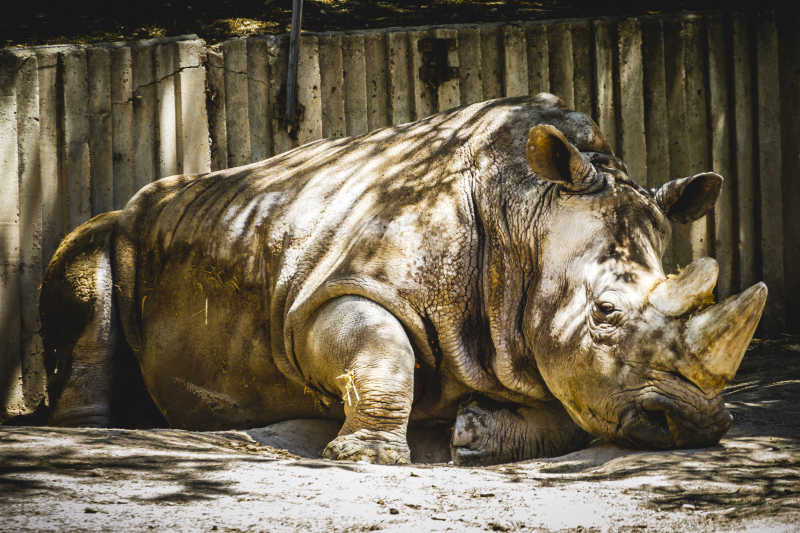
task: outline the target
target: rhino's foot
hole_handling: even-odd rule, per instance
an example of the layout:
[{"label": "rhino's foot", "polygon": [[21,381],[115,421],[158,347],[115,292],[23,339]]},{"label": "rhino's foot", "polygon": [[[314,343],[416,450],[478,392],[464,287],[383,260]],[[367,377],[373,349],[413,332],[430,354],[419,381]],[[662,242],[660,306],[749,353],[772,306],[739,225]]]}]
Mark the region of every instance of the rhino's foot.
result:
[{"label": "rhino's foot", "polygon": [[364,461],[377,464],[410,464],[410,450],[406,442],[394,436],[385,433],[366,430],[360,430],[353,433],[337,437],[328,444],[322,453],[323,457],[337,460]]},{"label": "rhino's foot", "polygon": [[470,466],[494,464],[502,461],[497,456],[500,451],[496,446],[492,446],[492,441],[489,437],[494,431],[496,424],[496,411],[486,409],[480,406],[475,400],[460,408],[454,425],[451,446],[451,457],[455,465]]},{"label": "rhino's foot", "polygon": [[546,402],[537,408],[498,404],[489,400],[473,400],[460,407],[453,430],[451,445],[451,458],[455,464],[467,466],[495,464],[564,454],[583,447],[590,437],[570,419],[560,404]]}]

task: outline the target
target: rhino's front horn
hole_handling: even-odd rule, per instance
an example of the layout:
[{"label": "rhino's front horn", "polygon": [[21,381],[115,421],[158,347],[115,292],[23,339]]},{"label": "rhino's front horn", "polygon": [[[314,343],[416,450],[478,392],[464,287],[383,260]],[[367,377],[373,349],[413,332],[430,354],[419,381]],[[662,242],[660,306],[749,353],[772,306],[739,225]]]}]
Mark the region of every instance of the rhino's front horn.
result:
[{"label": "rhino's front horn", "polygon": [[713,258],[706,257],[695,260],[676,275],[672,275],[661,282],[654,288],[649,297],[650,304],[667,316],[681,316],[703,305],[713,301],[713,290],[716,284],[719,270],[717,262]]},{"label": "rhino's front horn", "polygon": [[708,395],[716,395],[734,377],[761,316],[767,297],[767,286],[763,283],[757,283],[738,295],[731,296],[722,302],[707,308],[689,319],[686,328],[686,344],[692,360],[679,369],[682,374],[694,383]]}]

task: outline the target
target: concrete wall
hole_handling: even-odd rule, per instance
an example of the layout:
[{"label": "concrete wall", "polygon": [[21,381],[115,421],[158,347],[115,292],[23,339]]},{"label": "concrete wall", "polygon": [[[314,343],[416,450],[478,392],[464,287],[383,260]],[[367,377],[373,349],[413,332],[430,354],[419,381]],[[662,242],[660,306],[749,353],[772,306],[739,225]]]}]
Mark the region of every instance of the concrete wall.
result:
[{"label": "concrete wall", "polygon": [[[666,260],[669,269],[703,255],[714,255],[720,262],[719,296],[725,296],[763,278],[770,287],[770,296],[760,334],[800,331],[800,214],[790,206],[800,200],[800,41],[790,24],[767,12],[759,17],[717,14],[452,26],[302,35],[299,63],[299,100],[304,110],[296,139],[289,135],[281,119],[288,50],[288,37],[271,35],[229,40],[211,48],[194,36],[91,46],[49,46],[0,52],[0,405],[0,415],[30,413],[44,398],[43,358],[36,298],[44,267],[64,234],[94,214],[122,206],[139,187],[166,174],[203,172],[257,161],[318,138],[360,134],[380,127],[414,120],[438,111],[491,98],[552,91],[572,106],[593,116],[641,184],[652,187],[670,178],[714,168],[728,179],[714,215],[685,227],[677,227]],[[419,79],[424,57],[417,44],[424,37],[450,38],[456,44],[447,51],[448,65],[458,67],[458,76],[435,87]]]},{"label": "concrete wall", "polygon": [[45,377],[38,311],[38,291],[46,265],[64,235],[91,216],[123,206],[136,190],[158,177],[181,172],[203,172],[211,169],[206,104],[206,48],[204,43],[192,36],[92,46],[48,46],[0,51],[0,417],[31,412],[45,397]]}]

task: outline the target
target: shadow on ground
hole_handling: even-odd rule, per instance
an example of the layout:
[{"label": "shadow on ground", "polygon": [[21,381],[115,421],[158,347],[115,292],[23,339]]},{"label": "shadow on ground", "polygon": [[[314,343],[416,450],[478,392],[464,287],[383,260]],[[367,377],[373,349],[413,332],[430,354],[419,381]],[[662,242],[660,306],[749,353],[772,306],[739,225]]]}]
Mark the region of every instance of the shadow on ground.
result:
[{"label": "shadow on ground", "polygon": [[[352,530],[413,528],[436,531],[452,528],[465,531],[596,527],[615,531],[637,526],[656,531],[773,528],[790,531],[800,518],[800,338],[754,343],[725,397],[735,418],[733,430],[715,448],[653,452],[632,451],[601,443],[562,457],[481,468],[467,468],[431,463],[396,468],[321,460],[318,452],[338,429],[332,422],[294,421],[246,431],[196,432],[176,430],[131,430],[0,426],[0,530],[103,529],[111,523],[136,529],[208,528],[210,517],[234,531],[267,528],[287,531],[301,529]],[[438,437],[440,449],[446,439],[446,432]],[[510,517],[498,523],[497,515]]]},{"label": "shadow on ground", "polygon": [[53,476],[69,476],[81,484],[90,484],[101,479],[105,482],[123,482],[136,478],[147,477],[175,487],[175,492],[152,496],[151,501],[174,502],[186,502],[192,500],[209,500],[221,495],[235,495],[235,481],[211,481],[205,478],[209,472],[226,471],[232,462],[246,462],[258,465],[292,456],[286,452],[262,447],[238,432],[203,433],[174,430],[116,430],[73,428],[21,428],[0,428],[0,491],[4,498],[27,498],[45,495],[57,495],[64,490],[44,481],[33,475],[43,473]]}]

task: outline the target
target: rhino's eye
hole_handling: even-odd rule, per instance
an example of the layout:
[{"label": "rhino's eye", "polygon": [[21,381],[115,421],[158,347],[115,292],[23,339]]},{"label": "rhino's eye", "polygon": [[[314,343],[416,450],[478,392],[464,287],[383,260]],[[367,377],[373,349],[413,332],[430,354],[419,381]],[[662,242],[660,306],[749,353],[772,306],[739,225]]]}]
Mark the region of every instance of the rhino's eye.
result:
[{"label": "rhino's eye", "polygon": [[618,324],[622,317],[622,313],[620,309],[616,307],[613,303],[606,301],[599,301],[595,303],[593,311],[593,317],[596,323],[611,325]]},{"label": "rhino's eye", "polygon": [[600,314],[608,316],[613,314],[616,310],[615,306],[609,302],[600,302],[595,305]]}]

